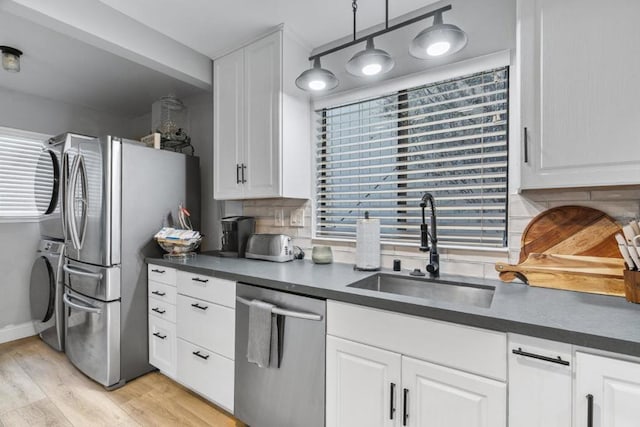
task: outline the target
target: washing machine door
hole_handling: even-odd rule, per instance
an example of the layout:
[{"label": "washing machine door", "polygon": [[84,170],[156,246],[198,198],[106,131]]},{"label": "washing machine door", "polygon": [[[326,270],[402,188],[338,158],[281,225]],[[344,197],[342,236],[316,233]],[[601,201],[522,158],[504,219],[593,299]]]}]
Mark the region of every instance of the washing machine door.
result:
[{"label": "washing machine door", "polygon": [[39,334],[50,328],[55,328],[55,317],[54,319],[55,304],[56,280],[53,267],[47,257],[39,256],[35,261],[32,267],[30,289],[30,300],[31,314],[36,332]]}]

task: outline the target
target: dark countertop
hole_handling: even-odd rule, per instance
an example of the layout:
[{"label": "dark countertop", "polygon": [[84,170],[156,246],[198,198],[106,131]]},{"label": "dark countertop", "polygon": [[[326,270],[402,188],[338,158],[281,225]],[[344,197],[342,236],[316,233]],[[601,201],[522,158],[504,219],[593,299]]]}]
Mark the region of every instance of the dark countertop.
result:
[{"label": "dark countertop", "polygon": [[[627,302],[624,298],[532,287],[517,283],[506,283],[460,276],[443,275],[440,279],[496,287],[490,309],[466,305],[458,305],[412,297],[346,287],[350,284],[376,273],[354,271],[352,265],[336,263],[325,265],[316,265],[308,260],[300,260],[284,263],[199,255],[186,261],[175,261],[158,258],[146,259],[149,263],[310,296],[335,300],[499,331],[516,333],[636,356],[640,356],[640,305]],[[408,276],[408,272],[395,273],[389,270],[383,272]]]}]

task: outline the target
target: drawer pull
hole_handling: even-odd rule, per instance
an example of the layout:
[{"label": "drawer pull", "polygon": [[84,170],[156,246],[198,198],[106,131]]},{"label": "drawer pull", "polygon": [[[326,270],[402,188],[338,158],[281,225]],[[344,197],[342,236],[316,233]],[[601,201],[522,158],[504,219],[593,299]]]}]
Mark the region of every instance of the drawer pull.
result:
[{"label": "drawer pull", "polygon": [[166,293],[165,292],[157,291],[152,291],[152,294],[159,296],[161,296],[161,297],[166,295]]},{"label": "drawer pull", "polygon": [[163,335],[157,332],[154,332],[153,335],[163,340],[166,339],[167,336],[165,335]]},{"label": "drawer pull", "polygon": [[201,354],[199,350],[191,353],[196,356],[205,360],[207,360],[210,356],[211,355]]},{"label": "drawer pull", "polygon": [[202,279],[198,277],[194,277],[196,278],[192,278],[192,281],[194,281],[202,283],[206,283],[210,280],[206,279]]},{"label": "drawer pull", "polygon": [[570,361],[564,360],[559,356],[556,358],[549,357],[536,354],[523,351],[520,347],[517,349],[513,349],[512,352],[514,354],[535,359],[568,366],[570,365]]},{"label": "drawer pull", "polygon": [[167,271],[164,270],[154,269],[150,270],[155,273],[162,274],[163,274]]},{"label": "drawer pull", "polygon": [[166,311],[167,310],[163,310],[157,307],[155,307],[151,310],[159,314],[164,314]]},{"label": "drawer pull", "polygon": [[208,309],[208,306],[202,306],[197,303],[193,303],[192,305],[191,303],[191,306],[198,309],[203,310],[203,311]]}]

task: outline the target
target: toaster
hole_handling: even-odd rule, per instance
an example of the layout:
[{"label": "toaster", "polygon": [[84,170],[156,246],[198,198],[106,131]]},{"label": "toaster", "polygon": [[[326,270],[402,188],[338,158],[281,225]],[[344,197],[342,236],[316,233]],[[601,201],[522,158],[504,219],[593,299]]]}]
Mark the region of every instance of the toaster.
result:
[{"label": "toaster", "polygon": [[251,234],[248,239],[246,246],[245,255],[246,258],[265,260],[277,262],[286,262],[294,259],[294,252],[291,237],[283,234]]}]

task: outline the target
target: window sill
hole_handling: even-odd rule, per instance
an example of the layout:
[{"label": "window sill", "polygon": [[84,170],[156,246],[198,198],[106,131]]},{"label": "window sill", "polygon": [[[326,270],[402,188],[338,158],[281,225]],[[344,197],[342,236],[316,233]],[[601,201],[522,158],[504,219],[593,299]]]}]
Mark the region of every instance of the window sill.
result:
[{"label": "window sill", "polygon": [[[484,254],[488,253],[505,254],[509,253],[509,247],[497,248],[487,247],[465,246],[437,245],[439,249],[444,249],[448,252],[453,253],[457,251],[472,252],[480,252]],[[328,245],[334,244],[344,246],[351,246],[355,248],[355,240],[330,238],[319,238],[314,236],[312,239],[312,244],[318,243]],[[413,243],[400,242],[396,243],[386,242],[381,242],[381,250],[388,250],[394,248],[418,249],[418,245]]]}]

